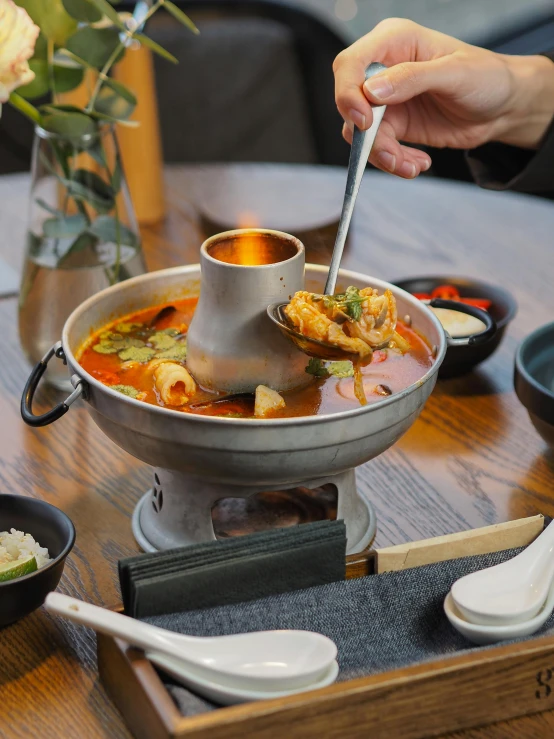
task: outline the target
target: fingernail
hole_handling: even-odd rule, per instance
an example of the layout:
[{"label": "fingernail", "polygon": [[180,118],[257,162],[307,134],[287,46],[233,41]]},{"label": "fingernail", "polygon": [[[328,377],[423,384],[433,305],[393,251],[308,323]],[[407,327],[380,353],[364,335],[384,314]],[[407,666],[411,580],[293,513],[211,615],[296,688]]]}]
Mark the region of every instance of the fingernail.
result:
[{"label": "fingernail", "polygon": [[399,168],[397,174],[404,177],[409,178],[414,178],[416,175],[416,168],[414,164],[409,162],[404,161]]},{"label": "fingernail", "polygon": [[422,171],[428,171],[430,168],[432,163],[430,160],[426,160],[422,163],[421,170]]},{"label": "fingernail", "polygon": [[380,99],[378,100],[389,98],[394,92],[392,85],[385,77],[381,78],[370,79],[365,82],[364,85],[365,90],[375,98]]},{"label": "fingernail", "polygon": [[349,115],[350,119],[353,123],[355,125],[360,129],[364,130],[366,126],[366,116],[357,110],[355,109],[349,109]]},{"label": "fingernail", "polygon": [[382,166],[388,171],[392,172],[395,170],[396,160],[395,156],[386,151],[382,151],[377,154],[377,159]]}]

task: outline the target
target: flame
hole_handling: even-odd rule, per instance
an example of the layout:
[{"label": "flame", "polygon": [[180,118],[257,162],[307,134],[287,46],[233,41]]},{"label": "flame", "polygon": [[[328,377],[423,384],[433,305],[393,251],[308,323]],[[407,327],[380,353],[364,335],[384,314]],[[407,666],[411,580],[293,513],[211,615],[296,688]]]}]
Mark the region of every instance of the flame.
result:
[{"label": "flame", "polygon": [[247,266],[254,266],[268,263],[266,254],[267,248],[266,240],[258,233],[243,234],[237,241],[236,258],[236,264]]},{"label": "flame", "polygon": [[256,228],[260,227],[260,221],[257,215],[252,211],[243,211],[238,214],[237,219],[237,229],[250,228]]}]

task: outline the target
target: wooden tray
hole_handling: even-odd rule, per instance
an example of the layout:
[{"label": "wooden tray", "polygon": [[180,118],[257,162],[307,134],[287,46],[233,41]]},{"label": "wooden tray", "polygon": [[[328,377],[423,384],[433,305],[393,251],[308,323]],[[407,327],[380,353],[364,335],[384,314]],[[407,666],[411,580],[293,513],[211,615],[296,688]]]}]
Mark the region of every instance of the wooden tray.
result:
[{"label": "wooden tray", "polygon": [[[554,635],[411,666],[337,684],[315,691],[273,700],[228,707],[190,718],[181,715],[154,668],[140,651],[112,638],[98,635],[98,661],[101,680],[136,739],[273,739],[284,736],[288,739],[335,736],[387,739],[398,736],[408,739],[416,739],[479,726],[554,708]],[[401,569],[471,555],[488,553],[529,544],[544,528],[544,517],[534,517],[428,540],[368,552],[347,557],[347,578],[359,577],[367,574]]]}]

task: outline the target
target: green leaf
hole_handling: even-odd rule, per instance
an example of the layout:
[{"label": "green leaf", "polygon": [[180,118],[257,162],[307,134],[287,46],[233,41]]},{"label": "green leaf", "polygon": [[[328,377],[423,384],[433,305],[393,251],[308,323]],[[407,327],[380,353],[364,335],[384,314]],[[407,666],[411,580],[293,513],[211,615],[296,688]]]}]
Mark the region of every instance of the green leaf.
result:
[{"label": "green leaf", "polygon": [[104,15],[108,17],[112,22],[122,30],[126,30],[125,25],[121,19],[118,14],[112,6],[107,0],[90,0],[91,3],[95,5],[98,10]]},{"label": "green leaf", "polygon": [[57,217],[62,215],[61,211],[54,208],[41,198],[36,198],[35,201],[38,205],[53,215]]},{"label": "green leaf", "polygon": [[[40,32],[35,43],[35,46],[32,59],[42,60],[46,61],[48,56],[47,42],[46,38],[42,32]],[[17,4],[20,4],[19,0]]]},{"label": "green leaf", "polygon": [[35,24],[39,27],[46,38],[52,40],[58,46],[63,46],[66,40],[75,30],[77,26],[77,21],[66,12],[61,0],[18,0],[17,4],[25,9]]},{"label": "green leaf", "polygon": [[64,179],[64,182],[71,196],[77,199],[84,200],[94,207],[99,213],[105,213],[113,208],[115,203],[113,190],[97,173],[83,169],[79,169],[74,172],[71,180]]},{"label": "green leaf", "polygon": [[178,60],[173,55],[147,36],[141,33],[135,33],[132,37],[136,39],[142,44],[151,50],[172,63],[177,64]]},{"label": "green leaf", "polygon": [[[107,168],[107,162],[102,142],[99,137],[93,142],[91,146],[87,148],[87,152],[102,168]],[[118,192],[117,191],[114,187],[114,192]]]},{"label": "green leaf", "polygon": [[175,18],[195,34],[199,34],[199,30],[190,18],[173,3],[169,0],[164,0],[163,5]]},{"label": "green leaf", "polygon": [[155,348],[159,351],[161,351],[173,348],[177,343],[175,339],[167,334],[161,332],[157,332],[148,338],[148,342],[154,345]]},{"label": "green leaf", "polygon": [[119,226],[116,218],[111,216],[100,216],[92,223],[88,230],[99,238],[102,242],[109,243],[119,243],[134,247],[138,246],[138,239],[135,233],[119,221]]},{"label": "green leaf", "polygon": [[117,156],[114,169],[111,178],[111,185],[113,189],[116,194],[120,191],[123,172],[119,156]]},{"label": "green leaf", "polygon": [[324,365],[321,359],[314,358],[310,358],[307,367],[305,368],[305,372],[314,376],[318,378],[324,378],[329,376],[329,372]]},{"label": "green leaf", "polygon": [[50,238],[64,238],[80,234],[88,225],[86,218],[81,213],[76,215],[57,218],[51,218],[44,221],[43,226],[44,235]]},{"label": "green leaf", "polygon": [[90,114],[91,117],[99,121],[110,123],[118,124],[124,127],[135,128],[140,125],[139,121],[118,119],[103,113],[93,110]]},{"label": "green leaf", "polygon": [[29,62],[29,67],[35,74],[34,80],[27,84],[18,88],[18,93],[26,99],[32,99],[43,96],[49,91],[49,86],[48,65],[46,61],[39,59],[31,59]]},{"label": "green leaf", "polygon": [[62,0],[64,8],[70,16],[79,21],[87,23],[94,23],[102,19],[102,14],[90,0]]},{"label": "green leaf", "polygon": [[127,120],[132,114],[136,105],[136,98],[122,95],[110,86],[105,85],[101,88],[94,105],[94,111],[111,117],[118,120]]},{"label": "green leaf", "polygon": [[121,97],[130,104],[136,107],[137,99],[133,92],[130,89],[120,82],[110,77],[105,77],[103,82],[104,86],[107,86],[117,93]]},{"label": "green leaf", "polygon": [[332,361],[327,364],[327,369],[330,374],[338,378],[346,378],[354,376],[354,368],[352,362],[346,360],[344,361]]},{"label": "green leaf", "polygon": [[[115,28],[94,28],[87,26],[80,29],[70,37],[65,45],[66,49],[82,59],[87,64],[100,70],[106,63],[115,50],[120,44],[119,31]],[[125,52],[122,47],[122,54]]]},{"label": "green leaf", "polygon": [[148,347],[131,347],[118,353],[119,358],[123,361],[135,361],[140,363],[149,361],[155,354],[155,350]]},{"label": "green leaf", "polygon": [[97,132],[97,127],[95,121],[85,114],[81,112],[68,112],[60,110],[43,116],[43,128],[53,133],[70,138],[78,138],[87,134],[91,134]]},{"label": "green leaf", "polygon": [[[115,327],[116,331],[122,334],[126,333],[130,333],[134,331],[139,328],[142,328],[144,324],[140,323],[132,322],[120,322]],[[145,344],[140,344],[143,345]]]},{"label": "green leaf", "polygon": [[63,93],[74,89],[80,85],[84,76],[84,69],[77,67],[72,67],[53,63],[54,80],[56,93]]},{"label": "green leaf", "polygon": [[178,361],[185,361],[187,353],[187,349],[186,340],[182,340],[178,342],[174,346],[170,348],[156,353],[156,358],[166,359],[170,359]]},{"label": "green leaf", "polygon": [[121,393],[129,397],[136,399],[140,392],[132,386],[119,384],[120,385],[113,385],[109,386],[111,389]]},{"label": "green leaf", "polygon": [[97,243],[97,238],[85,231],[77,236],[77,237],[72,243],[67,251],[59,261],[57,266],[63,266],[69,257],[88,248],[91,249],[95,247]]}]

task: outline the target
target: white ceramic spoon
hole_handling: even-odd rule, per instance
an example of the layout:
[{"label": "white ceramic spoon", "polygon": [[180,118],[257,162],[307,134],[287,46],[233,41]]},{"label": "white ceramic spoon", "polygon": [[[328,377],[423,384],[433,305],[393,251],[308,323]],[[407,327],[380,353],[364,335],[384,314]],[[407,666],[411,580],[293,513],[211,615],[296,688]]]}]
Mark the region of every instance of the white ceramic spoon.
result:
[{"label": "white ceramic spoon", "polygon": [[468,622],[456,607],[451,592],[446,596],[444,603],[444,611],[452,626],[470,641],[479,645],[490,644],[510,639],[519,638],[533,634],[541,628],[548,619],[554,609],[554,588],[553,586],[542,609],[532,618],[521,623],[501,625],[485,625]]},{"label": "white ceramic spoon", "polygon": [[147,651],[163,655],[180,661],[193,682],[195,674],[201,679],[239,690],[252,690],[265,692],[288,691],[305,687],[323,679],[330,669],[337,654],[336,644],[328,638],[318,633],[298,630],[280,630],[216,637],[192,637],[175,633],[52,591],[46,598],[45,605],[48,610],[78,623],[123,640]]},{"label": "white ceramic spoon", "polygon": [[257,690],[243,690],[233,687],[229,687],[201,678],[197,675],[188,672],[181,661],[162,655],[147,651],[146,658],[174,678],[180,683],[211,700],[222,705],[233,705],[252,701],[267,700],[281,697],[292,694],[314,690],[330,685],[335,682],[339,671],[338,663],[334,660],[327,672],[318,680],[301,688],[268,692]]},{"label": "white ceramic spoon", "polygon": [[554,576],[554,523],[551,523],[539,537],[517,556],[503,563],[465,576],[456,581],[452,587],[451,592],[454,603],[466,620],[481,625],[508,625],[529,621],[541,611],[548,596]]}]

